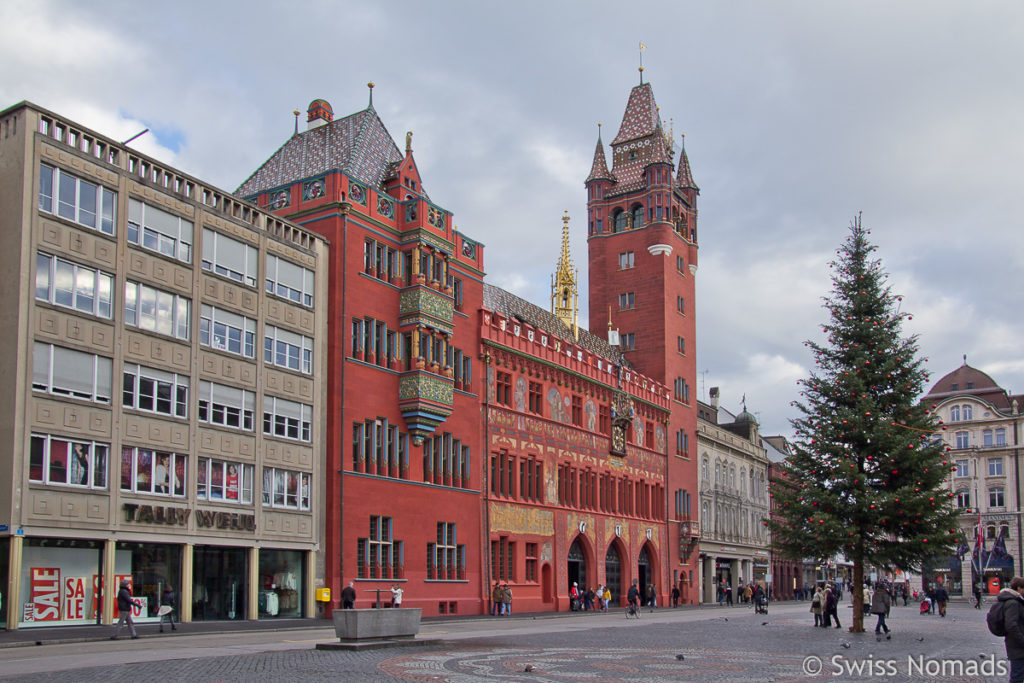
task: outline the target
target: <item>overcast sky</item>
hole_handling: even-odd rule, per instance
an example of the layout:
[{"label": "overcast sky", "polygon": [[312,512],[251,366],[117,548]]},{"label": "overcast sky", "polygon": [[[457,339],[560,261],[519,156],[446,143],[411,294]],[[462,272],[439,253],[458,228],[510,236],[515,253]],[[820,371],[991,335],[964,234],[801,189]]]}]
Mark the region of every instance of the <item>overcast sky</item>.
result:
[{"label": "overcast sky", "polygon": [[828,264],[859,210],[911,321],[905,331],[918,334],[933,382],[967,360],[1013,392],[1024,392],[1022,273],[1024,266],[1024,212],[1013,203],[1024,199],[1024,3],[983,1],[665,2],[422,2],[191,2],[6,0],[0,4],[0,108],[27,99],[120,140],[150,127],[133,147],[232,192],[293,133],[293,111],[323,97],[340,117],[366,107],[368,81],[375,81],[374,107],[401,148],[406,130],[414,131],[415,157],[431,199],[453,212],[459,230],[486,244],[487,280],[548,308],[564,210],[571,214],[572,254],[586,283],[585,180],[601,121],[606,143],[616,135],[630,89],[638,82],[639,41],[647,46],[642,60],[664,120],[682,134],[699,187],[698,392],[719,385],[724,406],[738,413],[743,394],[766,434],[789,433],[797,380],[808,375],[812,361],[802,341],[816,338],[827,317],[820,300],[831,288]]}]

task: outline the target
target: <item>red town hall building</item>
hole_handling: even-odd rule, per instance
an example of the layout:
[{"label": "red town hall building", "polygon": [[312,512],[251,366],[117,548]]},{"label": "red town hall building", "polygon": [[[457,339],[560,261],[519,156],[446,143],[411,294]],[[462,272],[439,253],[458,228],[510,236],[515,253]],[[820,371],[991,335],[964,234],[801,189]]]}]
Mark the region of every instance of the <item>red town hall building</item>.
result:
[{"label": "red town hall building", "polygon": [[329,248],[325,536],[322,577],[337,609],[342,587],[354,581],[358,607],[370,606],[395,583],[405,588],[404,606],[422,607],[425,615],[488,612],[494,582],[510,585],[515,612],[568,610],[570,586],[609,586],[617,605],[631,583],[652,587],[663,605],[677,586],[683,602],[697,603],[697,518],[690,499],[696,488],[696,399],[689,396],[695,377],[696,189],[684,149],[674,164],[674,143],[664,131],[650,83],[632,88],[608,167],[600,135],[588,178],[589,311],[594,333],[579,329],[576,318],[577,283],[568,252],[568,216],[563,221],[563,248],[553,286],[551,312],[484,282],[484,245],[455,230],[452,214],[429,198],[413,156],[411,132],[400,150],[372,106],[338,120],[323,99],[309,105],[307,131],[297,132],[239,187],[237,194],[326,238]]}]

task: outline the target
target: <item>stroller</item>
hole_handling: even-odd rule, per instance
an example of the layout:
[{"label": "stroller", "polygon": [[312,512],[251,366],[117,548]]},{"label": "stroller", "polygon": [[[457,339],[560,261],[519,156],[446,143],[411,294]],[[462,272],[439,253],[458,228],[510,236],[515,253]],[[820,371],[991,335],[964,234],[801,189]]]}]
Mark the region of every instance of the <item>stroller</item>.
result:
[{"label": "stroller", "polygon": [[931,602],[930,598],[925,597],[920,604],[920,614],[922,615],[930,613],[931,609]]}]

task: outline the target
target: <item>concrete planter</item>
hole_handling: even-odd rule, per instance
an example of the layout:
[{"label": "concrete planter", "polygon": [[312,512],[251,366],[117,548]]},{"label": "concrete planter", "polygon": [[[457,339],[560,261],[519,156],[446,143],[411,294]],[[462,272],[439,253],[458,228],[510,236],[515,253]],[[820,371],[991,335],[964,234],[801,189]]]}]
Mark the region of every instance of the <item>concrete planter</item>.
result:
[{"label": "concrete planter", "polygon": [[345,643],[372,640],[397,640],[414,638],[419,631],[422,612],[422,608],[393,608],[391,609],[364,609],[334,610],[332,615],[336,634],[340,642]]}]

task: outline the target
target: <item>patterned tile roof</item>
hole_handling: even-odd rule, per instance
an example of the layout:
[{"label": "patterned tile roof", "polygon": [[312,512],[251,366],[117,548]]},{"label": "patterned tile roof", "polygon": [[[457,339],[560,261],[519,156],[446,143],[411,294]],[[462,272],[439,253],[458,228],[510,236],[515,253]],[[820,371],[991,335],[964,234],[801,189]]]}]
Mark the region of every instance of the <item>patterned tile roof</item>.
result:
[{"label": "patterned tile roof", "polygon": [[371,187],[381,188],[383,181],[393,173],[395,167],[404,157],[373,108],[369,108],[295,135],[288,140],[237,189],[236,195],[246,197],[331,170],[339,170],[345,172]]},{"label": "patterned tile roof", "polygon": [[985,373],[966,364],[966,361],[962,366],[949,373],[935,383],[922,400],[938,400],[952,396],[965,395],[970,395],[989,402],[1003,410],[1011,409],[1013,399],[1017,399],[1020,404],[1020,397],[1010,396],[1005,389],[999,387],[993,379]]},{"label": "patterned tile roof", "polygon": [[[569,341],[573,340],[572,331],[565,323],[552,313],[498,287],[484,283],[483,288],[483,306],[488,310],[518,319],[548,333]],[[629,368],[632,366],[625,358],[619,347],[609,345],[605,339],[580,327],[578,339],[574,342],[585,349],[606,359],[614,364]]]},{"label": "patterned tile roof", "polygon": [[590,173],[586,179],[585,183],[600,179],[607,180],[615,180],[609,171],[604,150],[603,144],[599,135],[594,155],[592,166]]},{"label": "patterned tile roof", "polygon": [[684,189],[690,189],[699,190],[694,181],[692,175],[689,162],[684,143],[681,148],[677,177],[677,185]]},{"label": "patterned tile roof", "polygon": [[650,83],[645,83],[634,87],[631,92],[618,134],[611,144],[613,145],[653,134],[659,122],[659,115]]}]

